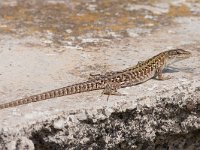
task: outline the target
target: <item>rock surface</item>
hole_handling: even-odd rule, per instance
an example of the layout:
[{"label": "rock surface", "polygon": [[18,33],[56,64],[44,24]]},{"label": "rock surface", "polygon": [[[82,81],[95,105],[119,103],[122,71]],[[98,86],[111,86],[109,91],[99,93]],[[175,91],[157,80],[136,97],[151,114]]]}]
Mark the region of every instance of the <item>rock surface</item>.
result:
[{"label": "rock surface", "polygon": [[149,58],[165,50],[176,48],[182,48],[192,52],[192,57],[167,68],[164,74],[168,74],[174,78],[165,81],[151,80],[139,85],[118,90],[126,96],[111,96],[107,102],[106,96],[101,96],[101,91],[95,91],[62,97],[2,110],[0,112],[0,149],[31,149],[133,149],[137,150],[166,149],[183,149],[187,150],[194,149],[200,150],[200,40],[200,1],[188,0],[184,1],[176,0],[166,2],[161,0],[135,1],[105,0],[98,1],[94,0],[78,0],[74,1],[66,0],[55,1],[51,0],[32,0],[28,1],[22,0],[0,0],[0,98],[0,103],[8,102],[22,97],[31,95],[87,80],[89,73],[94,74],[120,70],[134,65],[138,62]]}]

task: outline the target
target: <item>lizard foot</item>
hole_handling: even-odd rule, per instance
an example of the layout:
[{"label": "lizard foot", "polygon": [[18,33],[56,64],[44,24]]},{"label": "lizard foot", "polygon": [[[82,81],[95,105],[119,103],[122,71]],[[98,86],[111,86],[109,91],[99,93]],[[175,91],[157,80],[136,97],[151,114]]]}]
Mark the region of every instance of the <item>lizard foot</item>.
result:
[{"label": "lizard foot", "polygon": [[158,78],[156,79],[161,80],[168,80],[173,78],[170,76],[158,76]]}]

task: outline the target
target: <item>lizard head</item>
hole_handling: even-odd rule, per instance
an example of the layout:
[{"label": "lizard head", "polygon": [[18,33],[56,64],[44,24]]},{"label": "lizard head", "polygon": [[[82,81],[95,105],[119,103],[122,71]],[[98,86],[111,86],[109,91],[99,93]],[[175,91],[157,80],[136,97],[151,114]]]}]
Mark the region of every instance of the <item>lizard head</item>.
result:
[{"label": "lizard head", "polygon": [[192,54],[188,51],[181,49],[175,49],[167,51],[166,50],[166,55],[168,59],[169,63],[170,64],[175,62],[180,61],[184,59],[189,58],[191,55]]}]

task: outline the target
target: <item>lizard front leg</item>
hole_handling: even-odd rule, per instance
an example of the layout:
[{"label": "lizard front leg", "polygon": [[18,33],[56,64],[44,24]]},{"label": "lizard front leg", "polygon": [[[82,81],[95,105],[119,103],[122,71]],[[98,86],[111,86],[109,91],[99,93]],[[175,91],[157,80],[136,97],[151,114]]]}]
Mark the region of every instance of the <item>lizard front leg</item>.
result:
[{"label": "lizard front leg", "polygon": [[156,72],[156,76],[158,80],[168,80],[172,78],[171,76],[164,76],[162,72],[163,68],[159,67],[161,68],[158,68]]}]

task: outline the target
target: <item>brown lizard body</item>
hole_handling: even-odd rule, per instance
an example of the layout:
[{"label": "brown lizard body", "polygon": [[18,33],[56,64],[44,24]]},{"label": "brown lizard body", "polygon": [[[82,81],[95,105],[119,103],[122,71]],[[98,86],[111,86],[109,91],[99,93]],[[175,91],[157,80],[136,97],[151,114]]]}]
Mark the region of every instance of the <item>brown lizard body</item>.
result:
[{"label": "brown lizard body", "polygon": [[105,73],[105,75],[98,74],[96,75],[90,75],[90,77],[88,81],[68,86],[49,91],[39,94],[30,96],[30,97],[20,99],[3,104],[0,104],[0,109],[2,109],[12,107],[29,103],[34,102],[40,101],[52,98],[64,96],[78,93],[91,91],[103,89],[103,94],[112,95],[119,95],[121,94],[117,92],[117,89],[126,87],[131,86],[142,83],[154,77],[156,77],[161,80],[168,79],[168,77],[163,77],[162,72],[163,69],[168,65],[174,62],[191,57],[191,53],[187,51],[180,49],[173,49],[175,50],[171,50],[163,52],[145,61],[139,62],[136,66],[125,69],[121,71],[111,72]]}]

